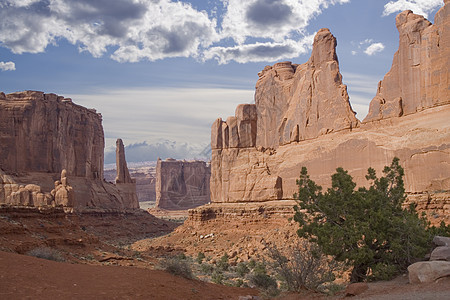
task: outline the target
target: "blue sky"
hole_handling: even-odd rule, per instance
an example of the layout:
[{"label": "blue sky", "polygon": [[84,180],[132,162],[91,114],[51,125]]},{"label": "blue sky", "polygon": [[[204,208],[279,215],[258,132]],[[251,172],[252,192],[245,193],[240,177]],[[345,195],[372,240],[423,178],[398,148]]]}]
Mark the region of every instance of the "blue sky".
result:
[{"label": "blue sky", "polygon": [[328,27],[338,40],[337,51],[344,83],[348,85],[350,101],[360,120],[367,114],[368,104],[375,94],[378,82],[390,68],[393,55],[398,46],[398,33],[395,26],[395,15],[406,8],[423,15],[433,22],[434,15],[443,4],[443,0],[252,0],[180,1],[158,0],[0,0],[0,91],[7,93],[25,90],[38,90],[70,97],[77,103],[90,108],[95,108],[102,113],[106,146],[106,163],[110,162],[116,138],[122,138],[127,146],[128,161],[153,160],[158,157],[195,158],[209,144],[210,126],[215,118],[232,115],[238,103],[252,103],[257,74],[267,65],[287,59],[295,63],[305,63],[310,55],[312,38],[317,29]]}]

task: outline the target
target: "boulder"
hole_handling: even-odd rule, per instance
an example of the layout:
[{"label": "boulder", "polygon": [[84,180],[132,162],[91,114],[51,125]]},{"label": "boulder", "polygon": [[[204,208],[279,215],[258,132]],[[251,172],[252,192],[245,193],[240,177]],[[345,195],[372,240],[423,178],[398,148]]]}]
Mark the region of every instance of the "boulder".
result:
[{"label": "boulder", "polygon": [[446,261],[427,261],[425,262],[418,262],[413,264],[408,267],[409,277],[409,281],[411,284],[424,283],[429,283],[434,282],[438,279],[443,277],[450,276],[450,262]]},{"label": "boulder", "polygon": [[433,250],[430,256],[430,260],[433,261],[439,261],[441,260],[446,261],[450,261],[450,246],[439,246]]},{"label": "boulder", "polygon": [[436,236],[433,239],[433,243],[437,246],[450,246],[450,237]]}]

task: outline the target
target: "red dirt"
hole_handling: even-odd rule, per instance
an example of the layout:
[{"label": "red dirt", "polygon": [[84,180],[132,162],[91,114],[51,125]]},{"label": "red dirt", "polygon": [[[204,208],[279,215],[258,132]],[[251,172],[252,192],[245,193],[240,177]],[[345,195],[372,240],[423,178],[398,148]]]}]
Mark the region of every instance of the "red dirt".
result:
[{"label": "red dirt", "polygon": [[166,272],[133,267],[99,266],[76,264],[60,263],[12,253],[0,252],[0,299],[23,299],[27,298],[40,299],[236,299],[240,296],[251,295],[258,295],[258,290],[223,286],[174,276]]}]

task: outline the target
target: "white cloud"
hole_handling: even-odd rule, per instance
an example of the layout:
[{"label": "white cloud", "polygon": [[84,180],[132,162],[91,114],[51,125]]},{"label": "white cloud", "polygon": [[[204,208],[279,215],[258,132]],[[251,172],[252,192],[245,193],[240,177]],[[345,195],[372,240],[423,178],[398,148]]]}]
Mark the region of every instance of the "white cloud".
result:
[{"label": "white cloud", "polygon": [[181,57],[196,56],[200,47],[207,47],[217,40],[216,21],[209,18],[206,12],[201,12],[194,9],[189,4],[167,0],[117,0],[113,1],[105,0],[81,0],[77,1],[63,0],[21,0],[6,0],[1,4],[0,17],[0,42],[15,53],[29,52],[34,53],[43,52],[49,44],[56,44],[59,38],[64,38],[73,44],[79,46],[80,51],[89,51],[95,58],[104,55],[109,47],[116,49],[111,58],[120,61],[136,61],[144,59],[153,60],[162,59],[168,57]]},{"label": "white cloud", "polygon": [[[156,60],[171,57],[193,57],[200,60],[215,58],[222,62],[236,61],[240,62],[271,61],[287,58],[304,53],[307,39],[306,28],[310,21],[331,5],[346,3],[350,0],[311,0],[307,1],[289,0],[222,0],[224,14],[217,17],[217,9],[209,15],[206,11],[195,10],[189,3],[171,0],[77,0],[1,0],[0,5],[0,44],[16,53],[42,53],[50,44],[57,45],[60,39],[65,39],[78,47],[80,51],[87,51],[95,57],[100,57],[111,51],[111,58],[120,62],[135,62],[143,60]],[[219,25],[215,16],[223,21]]]},{"label": "white cloud", "polygon": [[444,0],[398,0],[396,1],[391,1],[387,3],[384,7],[383,16],[389,15],[393,13],[400,12],[406,10],[412,10],[416,14],[423,15],[426,19],[429,13],[435,9],[440,7],[444,5]]},{"label": "white cloud", "polygon": [[10,61],[8,62],[4,62],[0,61],[0,70],[5,71],[12,71],[16,70],[15,65],[15,63]]},{"label": "white cloud", "polygon": [[368,46],[364,52],[366,54],[370,56],[375,54],[384,50],[385,46],[381,43],[373,43],[369,46]]},{"label": "white cloud", "polygon": [[233,60],[239,63],[266,61],[271,62],[283,59],[293,58],[305,53],[311,48],[313,41],[314,35],[310,35],[305,37],[299,41],[289,40],[290,39],[278,43],[274,42],[258,43],[233,46],[234,47],[212,47],[205,52],[204,59],[216,59],[221,64],[225,64]]},{"label": "white cloud", "polygon": [[330,5],[347,3],[350,0],[312,0],[308,1],[286,0],[252,0],[248,1],[236,0],[227,0],[226,5],[227,10],[222,23],[222,36],[234,39],[238,44],[242,44],[250,37],[267,38],[280,43],[293,34],[303,32],[311,19],[318,15]]},{"label": "white cloud", "polygon": [[253,101],[254,95],[254,90],[248,90],[217,88],[204,88],[200,89],[188,88],[147,88],[143,89],[116,89],[105,91],[101,91],[91,94],[85,94],[64,95],[71,98],[74,102],[86,107],[94,107],[102,114],[105,133],[105,147],[114,146],[117,138],[122,138],[125,144],[137,143],[145,140],[150,143],[162,140],[168,140],[175,141],[179,144],[186,143],[190,145],[197,144],[210,144],[210,127],[214,120],[219,117],[226,119],[229,115],[234,115],[236,106],[241,103],[249,103]]}]

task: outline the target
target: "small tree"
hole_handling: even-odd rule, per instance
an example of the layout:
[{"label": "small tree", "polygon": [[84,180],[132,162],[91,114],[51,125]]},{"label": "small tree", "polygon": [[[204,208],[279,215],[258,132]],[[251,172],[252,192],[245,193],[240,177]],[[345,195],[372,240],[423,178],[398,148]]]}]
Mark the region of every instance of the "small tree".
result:
[{"label": "small tree", "polygon": [[351,282],[364,281],[369,275],[369,279],[387,279],[405,269],[416,258],[424,256],[428,250],[431,237],[426,228],[427,223],[424,218],[419,218],[413,207],[403,210],[401,205],[405,199],[403,177],[404,173],[398,158],[394,158],[391,165],[384,168],[384,177],[377,178],[375,170],[369,167],[366,179],[371,182],[369,189],[363,188],[355,189],[356,185],[347,171],[340,168],[336,169],[336,173],[332,175],[332,186],[324,194],[321,187],[317,185],[310,178],[305,167],[302,168],[300,178],[297,182],[300,191],[293,196],[299,202],[294,218],[300,225],[298,235],[318,244],[324,253],[333,256],[337,260],[348,264],[352,267]]}]

